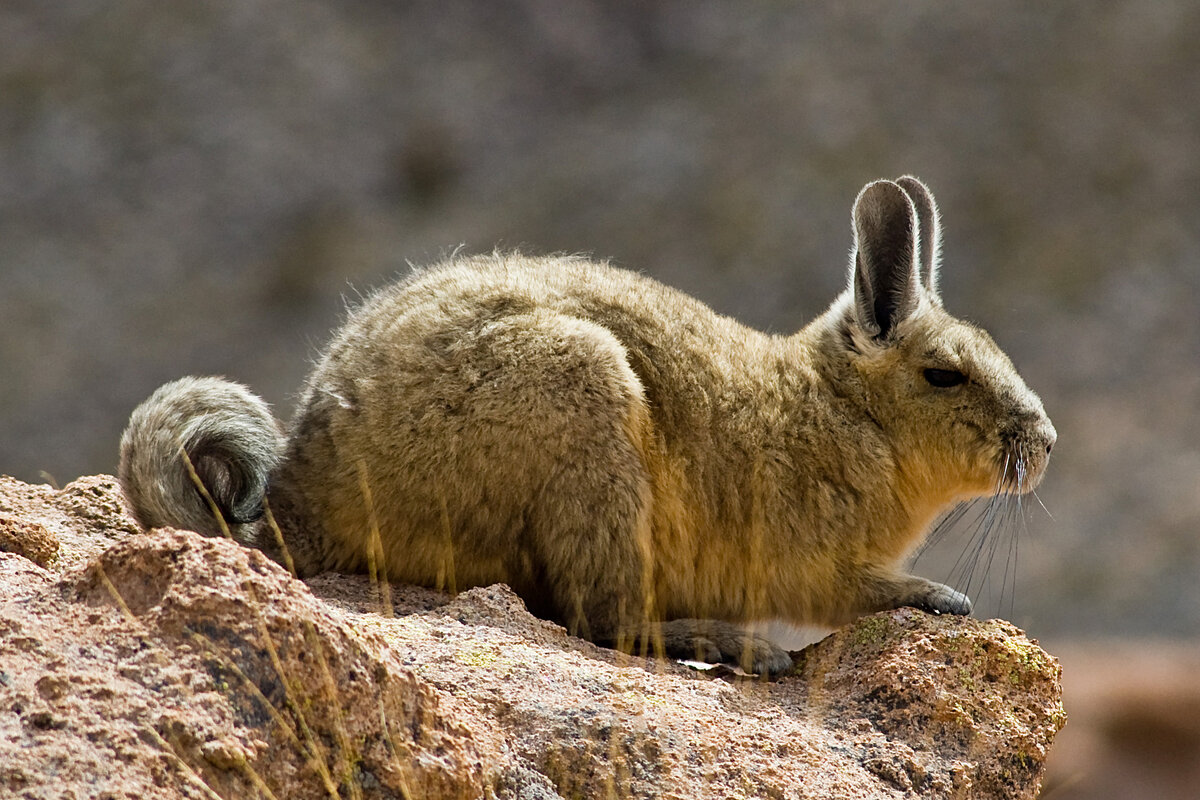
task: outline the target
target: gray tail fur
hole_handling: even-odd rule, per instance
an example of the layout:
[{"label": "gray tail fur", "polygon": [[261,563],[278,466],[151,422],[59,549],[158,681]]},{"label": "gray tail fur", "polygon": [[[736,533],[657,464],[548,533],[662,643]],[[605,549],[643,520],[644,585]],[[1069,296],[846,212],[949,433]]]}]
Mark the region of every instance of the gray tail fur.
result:
[{"label": "gray tail fur", "polygon": [[121,440],[118,479],[139,523],[146,528],[169,526],[216,536],[227,531],[237,539],[250,544],[256,537],[256,522],[262,517],[268,479],[281,457],[285,438],[268,405],[244,386],[218,377],[187,377],[163,385],[134,410]]}]

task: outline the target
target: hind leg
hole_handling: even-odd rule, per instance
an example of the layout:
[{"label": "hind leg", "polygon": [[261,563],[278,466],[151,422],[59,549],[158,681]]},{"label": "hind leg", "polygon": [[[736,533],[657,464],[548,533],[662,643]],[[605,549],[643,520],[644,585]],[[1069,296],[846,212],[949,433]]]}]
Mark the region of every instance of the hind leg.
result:
[{"label": "hind leg", "polygon": [[515,316],[495,325],[490,335],[501,339],[496,348],[518,362],[512,366],[522,381],[519,412],[528,422],[526,436],[508,452],[515,469],[533,474],[524,482],[532,491],[520,512],[525,522],[513,552],[518,561],[512,571],[528,579],[523,591],[532,607],[544,607],[574,633],[601,643],[621,643],[656,616],[651,533],[653,494],[642,446],[653,434],[641,384],[628,364],[624,348],[606,329],[592,323],[551,312]]},{"label": "hind leg", "polygon": [[521,562],[513,565],[514,586],[532,608],[550,612],[577,635],[631,652],[739,663],[753,672],[776,673],[791,667],[789,654],[769,641],[726,621],[683,619],[661,622],[660,583],[652,525],[654,483],[646,462],[656,439],[640,381],[627,363],[624,348],[605,328],[554,313],[512,316],[488,326],[489,351],[514,359],[511,370],[522,378],[522,386],[507,386],[505,397],[519,398],[521,415],[531,420],[529,447],[509,448],[509,465],[518,470],[531,470],[541,478],[526,484],[539,486],[524,512],[527,523],[521,544],[514,550]]},{"label": "hind leg", "polygon": [[324,569],[364,569],[372,535],[381,538],[382,562],[390,579],[458,589],[507,581],[535,612],[557,618],[580,632],[609,631],[624,609],[641,604],[642,572],[637,531],[645,531],[651,500],[647,470],[629,435],[634,417],[646,415],[642,388],[619,342],[604,327],[544,308],[512,313],[516,298],[492,311],[470,304],[425,310],[388,329],[359,332],[356,339],[384,340],[386,346],[333,348],[319,369],[297,423],[294,450],[285,461],[283,482],[322,533],[318,538],[324,550],[313,559]]},{"label": "hind leg", "polygon": [[328,409],[330,437],[340,451],[333,463],[363,463],[371,485],[373,517],[365,514],[358,477],[349,471],[337,492],[328,491],[329,474],[311,482],[310,491],[350,500],[323,504],[331,509],[326,526],[360,552],[366,533],[377,520],[390,578],[435,586],[447,579],[456,588],[506,581],[535,613],[555,618],[576,632],[594,639],[616,638],[623,618],[641,615],[651,600],[646,559],[652,498],[650,477],[637,443],[650,426],[641,382],[628,364],[625,347],[603,326],[543,307],[512,312],[523,305],[515,298],[487,306],[448,306],[398,325],[390,347],[371,350],[378,362],[343,365],[326,382],[337,390],[322,392]]}]

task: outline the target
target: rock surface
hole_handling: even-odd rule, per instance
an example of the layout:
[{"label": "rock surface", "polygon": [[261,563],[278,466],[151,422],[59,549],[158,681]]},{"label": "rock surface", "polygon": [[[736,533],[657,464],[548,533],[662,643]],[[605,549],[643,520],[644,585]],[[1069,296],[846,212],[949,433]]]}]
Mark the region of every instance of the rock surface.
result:
[{"label": "rock surface", "polygon": [[781,798],[1034,797],[1053,736],[1063,723],[1058,663],[1006,622],[932,617],[906,609],[865,618],[797,655],[796,673],[771,683],[722,679],[673,663],[635,658],[591,645],[528,613],[519,599],[503,585],[472,589],[453,598],[415,587],[375,586],[363,576],[324,575],[302,583],[259,554],[227,541],[169,529],[137,535],[110,477],[83,478],[59,492],[8,480],[0,485],[2,528],[0,567],[0,794],[24,798],[322,798],[777,797]]}]

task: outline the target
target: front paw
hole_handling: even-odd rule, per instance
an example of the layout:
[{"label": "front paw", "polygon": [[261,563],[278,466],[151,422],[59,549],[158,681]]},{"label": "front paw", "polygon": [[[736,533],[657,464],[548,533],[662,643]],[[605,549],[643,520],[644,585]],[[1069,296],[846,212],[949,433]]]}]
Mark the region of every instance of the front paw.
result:
[{"label": "front paw", "polygon": [[946,614],[965,616],[971,614],[972,606],[970,599],[964,594],[953,589],[946,585],[930,582],[924,591],[911,599],[906,604],[935,615]]}]

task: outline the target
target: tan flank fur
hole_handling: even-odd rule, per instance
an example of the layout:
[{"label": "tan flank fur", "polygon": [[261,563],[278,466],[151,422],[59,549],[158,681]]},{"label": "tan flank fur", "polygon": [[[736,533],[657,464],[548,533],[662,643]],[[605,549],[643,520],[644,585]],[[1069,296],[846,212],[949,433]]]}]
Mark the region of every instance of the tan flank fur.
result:
[{"label": "tan flank fur", "polygon": [[[779,618],[798,624],[837,625],[863,613],[909,605],[937,613],[970,613],[969,599],[948,587],[897,569],[947,507],[974,496],[1032,491],[1044,472],[1056,434],[1040,403],[987,333],[945,312],[937,290],[940,232],[935,201],[920,181],[907,177],[866,185],[853,207],[854,250],[848,287],[825,313],[793,336],[763,335],[646,276],[583,259],[498,254],[449,260],[380,290],[349,315],[310,376],[285,435],[262,402],[242,386],[218,378],[185,378],[162,387],[134,412],[121,444],[120,480],[142,524],[220,533],[214,506],[237,538],[293,562],[299,574],[378,568],[390,580],[454,588],[506,582],[535,610],[598,642],[633,648],[650,643],[673,655],[731,660],[768,673],[790,666],[786,652],[743,628],[747,622]],[[264,496],[283,533],[286,556],[263,517]],[[197,490],[183,451],[208,490]]]}]

